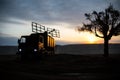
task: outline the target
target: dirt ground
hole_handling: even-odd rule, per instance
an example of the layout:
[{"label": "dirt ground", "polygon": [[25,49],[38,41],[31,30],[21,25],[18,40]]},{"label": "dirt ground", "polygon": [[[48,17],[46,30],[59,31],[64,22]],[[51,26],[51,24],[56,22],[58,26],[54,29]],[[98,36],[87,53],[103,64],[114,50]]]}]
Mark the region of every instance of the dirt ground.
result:
[{"label": "dirt ground", "polygon": [[113,55],[108,58],[105,58],[99,55],[76,55],[60,54],[56,54],[58,55],[44,57],[44,58],[39,61],[26,61],[28,62],[21,61],[14,55],[0,55],[0,71],[1,75],[0,80],[119,80],[120,78],[120,55]]}]

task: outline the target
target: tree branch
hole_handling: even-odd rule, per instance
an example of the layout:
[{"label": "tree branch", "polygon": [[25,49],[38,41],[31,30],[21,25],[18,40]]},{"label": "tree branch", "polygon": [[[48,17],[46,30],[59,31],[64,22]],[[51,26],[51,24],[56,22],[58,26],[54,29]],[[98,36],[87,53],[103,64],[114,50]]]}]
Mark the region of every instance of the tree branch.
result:
[{"label": "tree branch", "polygon": [[113,35],[115,36],[120,35],[120,22],[115,28],[111,29],[110,33],[109,33],[108,37],[109,41]]},{"label": "tree branch", "polygon": [[100,38],[105,38],[102,36],[98,35],[96,28],[95,26],[95,36],[96,36]]}]

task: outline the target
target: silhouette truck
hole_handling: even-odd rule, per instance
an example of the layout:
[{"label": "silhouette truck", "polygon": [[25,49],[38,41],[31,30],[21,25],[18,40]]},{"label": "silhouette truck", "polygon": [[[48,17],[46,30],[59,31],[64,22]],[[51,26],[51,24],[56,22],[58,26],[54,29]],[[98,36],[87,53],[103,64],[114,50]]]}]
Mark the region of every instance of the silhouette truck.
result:
[{"label": "silhouette truck", "polygon": [[55,41],[53,37],[60,37],[59,32],[59,31],[55,29],[49,28],[46,29],[45,26],[43,26],[37,23],[33,22],[32,23],[32,32],[35,32],[27,36],[21,36],[20,40],[19,38],[18,41],[18,50],[17,55],[20,55],[21,59],[25,60],[26,59],[38,59],[42,57],[40,56],[47,55],[53,55],[55,52],[54,53],[55,49]]}]

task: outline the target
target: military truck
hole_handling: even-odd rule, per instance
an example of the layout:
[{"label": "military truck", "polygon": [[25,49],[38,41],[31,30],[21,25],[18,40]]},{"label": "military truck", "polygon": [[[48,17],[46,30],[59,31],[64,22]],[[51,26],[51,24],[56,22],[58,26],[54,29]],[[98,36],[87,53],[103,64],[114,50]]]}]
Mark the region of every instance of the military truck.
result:
[{"label": "military truck", "polygon": [[42,57],[40,56],[47,55],[51,55],[55,54],[55,41],[53,37],[58,37],[58,38],[60,37],[59,30],[54,29],[50,28],[45,28],[45,26],[43,26],[37,23],[33,22],[32,23],[32,32],[35,32],[29,35],[21,36],[20,40],[19,38],[18,41],[18,50],[17,55],[18,55],[20,56],[22,60],[35,59],[39,59]]}]

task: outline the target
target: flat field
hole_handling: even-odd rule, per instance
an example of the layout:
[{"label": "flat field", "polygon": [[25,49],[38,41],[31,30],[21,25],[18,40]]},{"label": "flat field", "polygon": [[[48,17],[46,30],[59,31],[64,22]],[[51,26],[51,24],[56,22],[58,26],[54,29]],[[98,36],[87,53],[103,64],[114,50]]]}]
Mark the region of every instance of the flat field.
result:
[{"label": "flat field", "polygon": [[114,54],[116,55],[110,55],[110,57],[106,58],[105,58],[101,55],[81,55],[62,54],[61,54],[57,54],[52,56],[47,56],[42,59],[38,61],[26,61],[26,62],[19,60],[19,58],[17,56],[13,55],[0,55],[0,71],[1,75],[0,80],[120,80],[120,55]]}]

